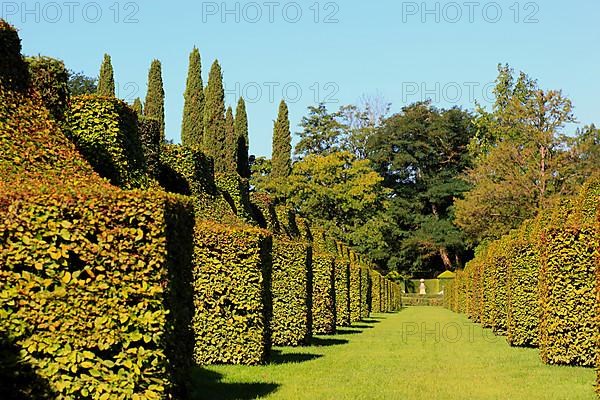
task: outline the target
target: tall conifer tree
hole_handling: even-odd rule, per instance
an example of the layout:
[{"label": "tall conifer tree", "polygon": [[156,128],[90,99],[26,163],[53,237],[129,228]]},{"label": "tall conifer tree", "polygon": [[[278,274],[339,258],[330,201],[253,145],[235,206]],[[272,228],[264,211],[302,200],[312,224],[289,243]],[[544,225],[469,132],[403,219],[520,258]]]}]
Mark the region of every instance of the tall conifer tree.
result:
[{"label": "tall conifer tree", "polygon": [[250,178],[249,155],[249,145],[248,124],[246,108],[244,99],[241,96],[237,105],[235,117],[236,154],[237,168],[238,173],[242,178]]},{"label": "tall conifer tree", "polygon": [[97,89],[97,94],[101,96],[111,97],[115,97],[115,87],[113,67],[112,68],[111,57],[107,54],[105,54],[101,67],[100,72]]},{"label": "tall conifer tree", "polygon": [[158,60],[154,60],[151,65],[148,77],[148,90],[144,105],[144,115],[156,120],[160,123],[162,140],[164,141],[165,137],[165,126],[164,103],[164,99],[165,95],[163,86],[161,62]]},{"label": "tall conifer tree", "polygon": [[192,146],[197,147],[202,145],[202,140],[204,128],[204,96],[203,83],[201,75],[201,59],[199,51],[195,46],[189,57],[189,65],[186,89],[184,96],[185,101],[184,106],[181,136],[183,146]]},{"label": "tall conifer tree", "polygon": [[279,114],[274,126],[272,154],[272,165],[271,178],[285,178],[290,175],[292,166],[291,159],[291,141],[290,124],[288,114],[288,108],[286,103],[282,100],[279,107]]},{"label": "tall conifer tree", "polygon": [[143,116],[143,106],[141,101],[139,97],[137,97],[134,101],[132,105],[132,109],[137,113],[138,117],[141,116]]},{"label": "tall conifer tree", "polygon": [[204,120],[204,124],[203,147],[206,153],[214,159],[215,172],[227,172],[227,167],[224,157],[225,143],[226,139],[225,124],[225,115],[224,92],[221,68],[217,60],[212,65],[209,75],[208,84],[205,91]]},{"label": "tall conifer tree", "polygon": [[226,144],[224,156],[227,170],[228,173],[237,173],[236,150],[236,139],[234,121],[233,111],[231,107],[228,107],[226,114],[225,121],[226,140]]}]

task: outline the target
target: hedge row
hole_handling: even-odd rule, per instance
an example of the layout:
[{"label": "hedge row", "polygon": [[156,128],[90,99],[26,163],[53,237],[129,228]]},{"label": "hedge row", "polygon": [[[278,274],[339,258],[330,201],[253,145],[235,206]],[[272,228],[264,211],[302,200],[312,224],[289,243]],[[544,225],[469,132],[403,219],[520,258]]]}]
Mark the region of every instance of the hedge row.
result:
[{"label": "hedge row", "polygon": [[245,364],[260,364],[267,360],[271,346],[271,335],[269,329],[269,323],[272,314],[271,283],[271,252],[272,248],[271,235],[265,230],[244,226],[225,225],[210,221],[197,220],[195,230],[194,275],[193,280],[195,313],[193,323],[196,338],[194,353],[195,361],[200,364],[226,363]]},{"label": "hedge row", "polygon": [[350,269],[349,262],[339,257],[335,261],[335,292],[336,314],[336,325],[340,327],[348,326],[351,324],[350,319]]},{"label": "hedge row", "polygon": [[368,267],[361,265],[360,269],[361,299],[360,305],[361,313],[361,319],[369,318],[369,311],[371,291],[370,272]]},{"label": "hedge row", "polygon": [[361,312],[361,269],[359,265],[355,263],[351,263],[350,266],[350,318],[352,323],[360,321],[362,319]]},{"label": "hedge row", "polygon": [[313,271],[313,296],[312,301],[313,323],[313,332],[316,334],[334,334],[336,330],[335,279],[335,258],[331,255],[327,253],[314,253],[312,263]]},{"label": "hedge row", "polygon": [[[598,277],[600,266],[599,260],[600,244],[600,177],[590,179],[583,187],[579,196],[573,201],[566,200],[557,202],[538,215],[537,219],[524,222],[518,229],[490,244],[482,251],[478,251],[474,260],[469,263],[464,271],[459,271],[455,280],[446,294],[445,305],[458,312],[466,312],[476,320],[481,299],[481,321],[483,325],[493,327],[495,334],[506,334],[508,342],[514,346],[539,347],[542,360],[549,364],[592,366],[599,364],[598,333],[600,329],[598,292],[600,285]],[[466,307],[462,302],[467,298]]]},{"label": "hedge row", "polygon": [[384,311],[383,297],[385,289],[382,285],[383,279],[380,274],[376,271],[371,271],[371,282],[372,286],[371,293],[371,301],[370,308],[372,312],[380,312]]},{"label": "hedge row", "polygon": [[273,315],[271,324],[273,344],[277,346],[296,346],[309,343],[312,333],[312,255],[311,248],[306,242],[281,238],[276,236],[273,241],[273,266],[272,281]]}]

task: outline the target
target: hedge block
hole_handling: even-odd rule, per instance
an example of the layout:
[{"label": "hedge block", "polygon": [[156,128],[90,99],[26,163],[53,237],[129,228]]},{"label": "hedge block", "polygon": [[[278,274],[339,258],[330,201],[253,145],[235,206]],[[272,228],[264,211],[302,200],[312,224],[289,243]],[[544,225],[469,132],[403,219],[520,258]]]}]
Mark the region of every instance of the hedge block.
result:
[{"label": "hedge block", "polygon": [[289,240],[282,237],[276,236],[273,241],[273,252],[272,256],[273,262],[272,282],[273,314],[271,322],[272,338],[273,345],[280,346],[296,346],[309,343],[312,333],[312,265],[311,248],[306,242]]},{"label": "hedge block", "polygon": [[369,268],[363,265],[360,268],[361,301],[360,303],[361,313],[361,319],[368,318],[370,314],[369,312],[370,298],[370,272]]},{"label": "hedge block", "polygon": [[65,113],[69,106],[69,102],[68,73],[63,62],[59,60],[43,56],[27,57],[24,59],[28,65],[31,86],[37,93],[40,97],[43,104],[49,111],[53,118],[58,121],[64,121]]},{"label": "hedge block", "polygon": [[[169,144],[162,144],[159,152],[158,173],[157,177],[161,186],[170,192],[186,195],[200,196],[211,195],[216,195],[216,188],[214,178],[214,169],[212,159],[199,150],[179,145]],[[156,133],[156,127],[160,124],[155,120],[144,119],[145,123],[156,125],[151,129],[154,131],[151,135],[160,135],[160,129]],[[157,150],[154,148],[148,150],[153,153]],[[148,142],[152,143],[152,139],[148,138]]]},{"label": "hedge block", "polygon": [[189,329],[191,317],[191,293],[188,280],[191,273],[191,242],[185,240],[192,217],[191,205],[183,199],[159,193],[141,192],[123,192],[116,189],[79,187],[58,189],[56,185],[31,184],[11,193],[10,188],[0,186],[0,229],[3,233],[0,248],[0,328],[21,351],[22,361],[33,366],[58,398],[113,398],[138,396],[161,398],[183,389],[184,373],[192,364],[191,353],[193,338]]},{"label": "hedge block", "polygon": [[371,311],[377,313],[382,312],[382,291],[384,290],[382,287],[382,282],[383,280],[380,274],[376,271],[371,271],[371,286],[372,284],[371,293],[372,293],[371,298],[371,303],[370,307]]},{"label": "hedge block", "polygon": [[585,184],[579,197],[572,207],[563,205],[557,208],[550,221],[542,231],[540,257],[541,261],[540,282],[541,317],[539,346],[542,359],[545,363],[590,366],[596,366],[598,333],[600,329],[595,311],[596,305],[596,283],[598,247],[598,226],[595,218],[600,192],[600,179],[595,179]]},{"label": "hedge block", "polygon": [[138,133],[138,125],[137,114],[124,102],[115,98],[101,97],[93,95],[75,96],[71,101],[70,109],[67,114],[65,123],[67,136],[73,141],[80,152],[98,173],[109,180],[114,185],[126,188],[143,187],[147,184],[146,166],[143,149]]},{"label": "hedge block", "polygon": [[335,259],[333,255],[326,253],[314,253],[312,262],[313,270],[313,296],[312,303],[313,325],[313,332],[316,334],[334,334],[336,330],[335,278]]},{"label": "hedge block", "polygon": [[29,86],[29,76],[28,67],[21,55],[21,42],[16,29],[9,24],[4,20],[0,18],[0,85],[9,90],[25,91]]},{"label": "hedge block", "polygon": [[337,326],[350,326],[350,298],[349,294],[350,288],[350,268],[348,262],[338,257],[335,262],[335,291],[336,313],[336,322]]},{"label": "hedge block", "polygon": [[195,315],[193,321],[193,326],[196,338],[194,353],[194,358],[198,364],[261,364],[267,360],[271,347],[271,335],[269,324],[272,314],[271,281],[271,263],[272,239],[269,233],[261,229],[245,226],[224,225],[211,221],[197,220],[195,230],[194,279],[194,295]]},{"label": "hedge block", "polygon": [[357,322],[361,320],[361,271],[360,266],[354,263],[350,263],[350,314],[351,322]]}]

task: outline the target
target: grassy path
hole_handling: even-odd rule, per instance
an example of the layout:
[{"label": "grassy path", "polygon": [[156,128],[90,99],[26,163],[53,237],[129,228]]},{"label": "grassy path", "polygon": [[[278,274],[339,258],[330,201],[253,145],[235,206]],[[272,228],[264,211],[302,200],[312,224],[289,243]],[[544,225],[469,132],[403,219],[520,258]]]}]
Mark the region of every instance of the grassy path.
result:
[{"label": "grassy path", "polygon": [[341,334],[331,337],[318,337],[311,347],[278,349],[271,365],[255,367],[231,366],[216,366],[196,371],[193,379],[196,389],[196,398],[206,400],[260,399],[314,400],[437,399],[561,400],[596,399],[593,388],[595,373],[590,369],[542,365],[536,349],[510,348],[503,338],[494,337],[491,332],[471,323],[464,317],[441,308],[413,307],[396,314],[376,314],[370,320],[342,330]]}]

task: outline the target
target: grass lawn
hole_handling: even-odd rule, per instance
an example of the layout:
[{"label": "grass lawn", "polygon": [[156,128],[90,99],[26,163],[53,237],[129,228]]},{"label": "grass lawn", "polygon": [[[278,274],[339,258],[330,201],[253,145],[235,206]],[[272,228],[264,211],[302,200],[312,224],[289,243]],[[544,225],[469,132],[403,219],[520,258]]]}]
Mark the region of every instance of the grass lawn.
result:
[{"label": "grass lawn", "polygon": [[547,366],[541,363],[536,349],[511,348],[500,338],[472,323],[465,317],[440,308],[430,307],[410,307],[397,314],[376,314],[369,320],[344,329],[336,336],[318,337],[310,347],[296,348],[277,348],[271,364],[257,367],[231,366],[215,366],[195,371],[193,381],[196,390],[195,399],[209,400],[260,399],[318,400],[329,399],[406,399],[410,400],[431,399],[481,399],[556,400],[596,399],[593,387],[595,376],[593,369],[570,367]]}]

